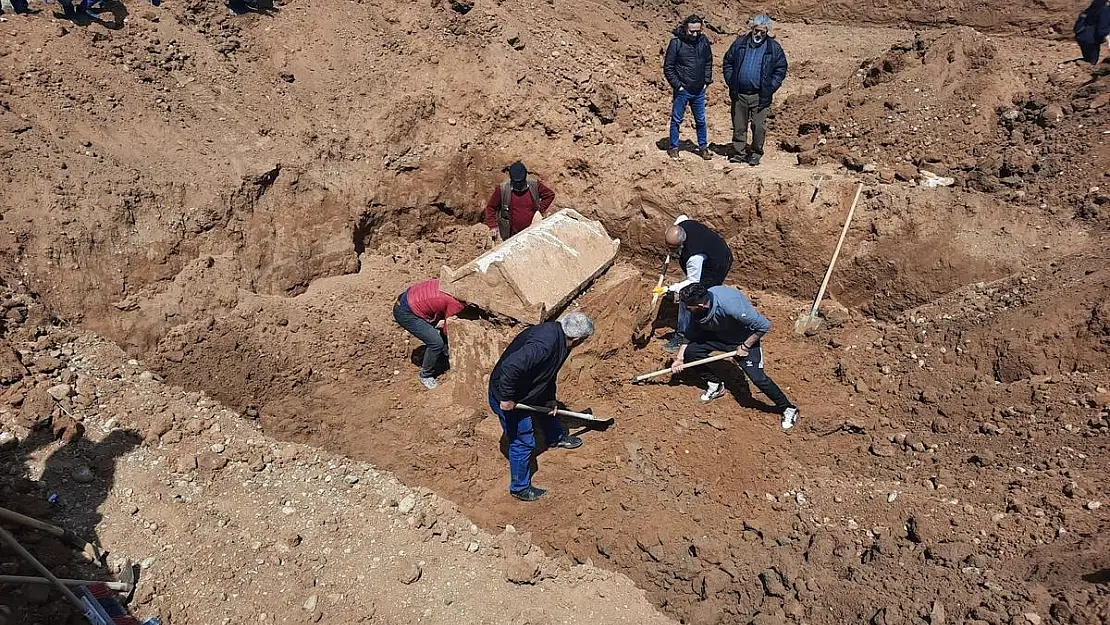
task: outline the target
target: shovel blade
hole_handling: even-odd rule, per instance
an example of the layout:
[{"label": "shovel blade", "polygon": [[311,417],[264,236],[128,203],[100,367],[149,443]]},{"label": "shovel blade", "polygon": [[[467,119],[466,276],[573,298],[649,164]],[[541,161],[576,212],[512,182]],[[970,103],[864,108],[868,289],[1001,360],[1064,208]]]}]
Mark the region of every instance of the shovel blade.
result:
[{"label": "shovel blade", "polygon": [[821,324],[821,319],[817,314],[805,313],[796,320],[794,327],[795,333],[799,335],[810,335],[818,330]]}]

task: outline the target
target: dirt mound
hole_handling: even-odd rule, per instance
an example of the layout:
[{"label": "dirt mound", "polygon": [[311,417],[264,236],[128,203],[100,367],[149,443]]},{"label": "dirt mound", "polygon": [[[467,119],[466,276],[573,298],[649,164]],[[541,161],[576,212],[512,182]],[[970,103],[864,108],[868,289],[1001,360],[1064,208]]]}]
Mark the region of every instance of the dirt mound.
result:
[{"label": "dirt mound", "polygon": [[984,150],[992,151],[996,110],[1027,86],[1008,58],[1002,56],[992,38],[968,28],[957,28],[942,34],[918,35],[912,40],[897,44],[877,58],[865,60],[854,78],[841,87],[826,83],[811,95],[800,94],[790,99],[782,115],[786,127],[797,132],[797,138],[785,139],[786,148],[802,152],[798,159],[809,162],[827,158],[857,172],[873,172],[881,181],[917,180],[920,167],[944,176],[974,170]]}]

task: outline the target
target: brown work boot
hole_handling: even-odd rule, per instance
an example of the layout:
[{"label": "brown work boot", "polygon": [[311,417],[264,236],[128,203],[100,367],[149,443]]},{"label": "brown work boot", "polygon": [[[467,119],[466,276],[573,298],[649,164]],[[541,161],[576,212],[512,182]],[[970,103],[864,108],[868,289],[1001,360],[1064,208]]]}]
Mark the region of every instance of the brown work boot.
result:
[{"label": "brown work boot", "polygon": [[698,155],[704,160],[711,160],[712,156],[708,148],[702,148],[698,150]]}]

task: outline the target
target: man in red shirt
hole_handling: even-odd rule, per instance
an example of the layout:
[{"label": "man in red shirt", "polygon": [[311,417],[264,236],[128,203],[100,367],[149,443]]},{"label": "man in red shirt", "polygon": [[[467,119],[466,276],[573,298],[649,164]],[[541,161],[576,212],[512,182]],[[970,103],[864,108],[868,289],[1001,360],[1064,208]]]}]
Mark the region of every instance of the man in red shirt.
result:
[{"label": "man in red shirt", "polygon": [[420,382],[429,389],[434,389],[437,385],[436,375],[446,370],[449,366],[449,354],[444,331],[447,318],[457,315],[466,305],[439,290],[439,279],[432,279],[413,285],[400,295],[393,311],[395,321],[425,344],[426,348],[419,377]]},{"label": "man in red shirt", "polygon": [[505,240],[531,225],[535,213],[545,214],[555,199],[555,193],[528,173],[524,164],[518,161],[509,166],[509,180],[498,185],[494,190],[486,206],[485,215],[485,223],[490,229],[493,239]]}]

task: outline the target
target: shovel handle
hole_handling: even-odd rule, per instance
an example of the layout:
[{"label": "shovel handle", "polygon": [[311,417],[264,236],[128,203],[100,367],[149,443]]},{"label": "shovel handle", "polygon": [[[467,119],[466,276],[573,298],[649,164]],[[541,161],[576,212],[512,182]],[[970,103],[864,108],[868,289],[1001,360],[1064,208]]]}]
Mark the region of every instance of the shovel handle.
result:
[{"label": "shovel handle", "polygon": [[[680,370],[684,370],[701,365],[730,358],[739,356],[739,349],[727,352],[688,363],[684,363]],[[673,372],[671,368],[666,368],[656,371],[636,376],[632,378],[633,384],[638,383]]]},{"label": "shovel handle", "polygon": [[52,535],[71,547],[82,550],[92,563],[98,560],[98,552],[94,547],[68,530],[21,514],[0,506],[0,520],[6,521],[39,530]]},{"label": "shovel handle", "polygon": [[6,543],[9,548],[14,551],[28,564],[37,570],[40,574],[44,578],[60,592],[68,602],[78,609],[81,614],[88,614],[88,608],[67,586],[62,583],[48,569],[23,547],[16,540],[6,529],[0,526],[0,541]]},{"label": "shovel handle", "polygon": [[57,526],[52,525],[2,507],[0,507],[0,519],[42,531],[60,538],[66,534],[66,530]]},{"label": "shovel handle", "polygon": [[[593,422],[608,422],[613,419],[602,419],[594,415],[590,414],[565,410],[560,409],[555,411],[556,415],[571,417]],[[531,405],[517,403],[515,408],[545,414],[550,414],[551,410],[546,408],[530,406]]]},{"label": "shovel handle", "polygon": [[831,260],[818,293],[814,301],[811,311],[811,316],[816,315],[820,304],[831,277],[836,262],[847,234],[854,212],[863,188],[863,184],[859,183],[856,189],[856,192]]},{"label": "shovel handle", "polygon": [[[669,253],[665,258],[660,275],[656,284],[656,289],[660,288],[664,282],[671,258]],[[659,293],[653,293],[651,307],[654,308],[657,304],[660,298]]]},{"label": "shovel handle", "polygon": [[[58,578],[57,581],[68,587],[87,586],[98,584],[102,584],[111,590],[118,592],[129,593],[133,587],[123,582],[113,581],[107,581],[85,580]],[[44,577],[25,576],[15,575],[0,575],[0,584],[41,585],[53,585],[52,581]]]}]

